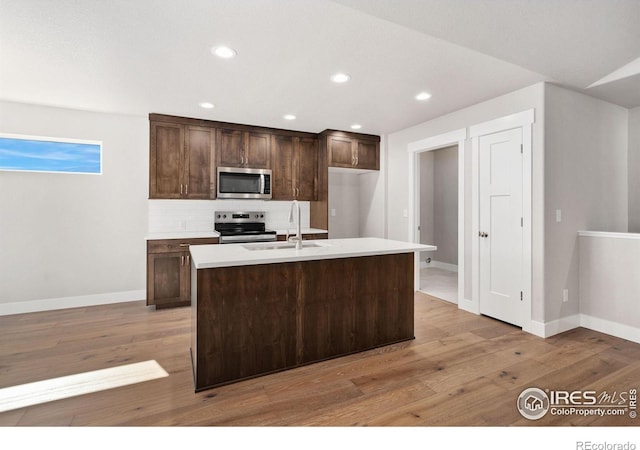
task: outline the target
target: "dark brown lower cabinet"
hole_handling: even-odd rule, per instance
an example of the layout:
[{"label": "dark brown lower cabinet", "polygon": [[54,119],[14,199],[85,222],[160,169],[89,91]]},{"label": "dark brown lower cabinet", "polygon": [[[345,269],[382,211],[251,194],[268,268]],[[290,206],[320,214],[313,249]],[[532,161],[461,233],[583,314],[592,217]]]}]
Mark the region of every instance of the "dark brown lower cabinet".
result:
[{"label": "dark brown lower cabinet", "polygon": [[196,391],[357,352],[414,338],[413,275],[413,253],[260,265],[193,270],[192,279],[192,357]]},{"label": "dark brown lower cabinet", "polygon": [[219,242],[217,238],[198,238],[196,239],[175,239],[151,240],[147,241],[147,305],[154,305],[157,309],[170,307],[189,306],[191,302],[191,280],[189,245],[215,244]]}]

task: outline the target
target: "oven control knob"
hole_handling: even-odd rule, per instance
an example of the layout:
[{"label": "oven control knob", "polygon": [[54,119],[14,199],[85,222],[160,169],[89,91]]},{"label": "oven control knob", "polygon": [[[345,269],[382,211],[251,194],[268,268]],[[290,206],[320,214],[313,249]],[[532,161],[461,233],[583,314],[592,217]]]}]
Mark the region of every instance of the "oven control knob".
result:
[{"label": "oven control knob", "polygon": [[264,218],[264,214],[261,214],[260,217],[263,218]]},{"label": "oven control knob", "polygon": [[222,218],[225,218],[226,220],[227,216],[226,214],[222,216],[224,217]]}]

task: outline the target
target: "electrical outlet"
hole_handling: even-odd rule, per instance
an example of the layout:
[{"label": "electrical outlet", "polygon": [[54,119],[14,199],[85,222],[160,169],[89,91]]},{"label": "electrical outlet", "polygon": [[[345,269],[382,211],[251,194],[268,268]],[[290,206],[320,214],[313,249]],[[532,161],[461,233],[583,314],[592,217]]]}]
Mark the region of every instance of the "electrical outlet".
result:
[{"label": "electrical outlet", "polygon": [[568,289],[563,289],[563,302],[568,302],[569,300],[569,293]]},{"label": "electrical outlet", "polygon": [[562,211],[560,209],[556,209],[555,213],[556,217],[556,222],[561,222],[562,220]]},{"label": "electrical outlet", "polygon": [[336,216],[336,210],[335,208],[331,208],[331,216],[334,217]]}]

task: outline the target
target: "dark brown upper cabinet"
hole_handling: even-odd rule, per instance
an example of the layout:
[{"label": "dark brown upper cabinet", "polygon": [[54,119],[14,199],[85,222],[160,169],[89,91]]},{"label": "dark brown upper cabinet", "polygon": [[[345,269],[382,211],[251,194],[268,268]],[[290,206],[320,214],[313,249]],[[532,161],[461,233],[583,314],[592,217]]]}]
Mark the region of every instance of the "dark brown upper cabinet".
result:
[{"label": "dark brown upper cabinet", "polygon": [[291,200],[312,201],[317,199],[317,179],[318,139],[311,137],[305,137],[282,135],[271,135],[271,143],[273,179],[272,192],[273,200]]},{"label": "dark brown upper cabinet", "polygon": [[213,172],[214,149],[215,135],[214,130],[209,128],[177,123],[150,121],[150,161],[149,198],[178,199],[204,199],[215,198],[215,186]]},{"label": "dark brown upper cabinet", "polygon": [[217,154],[217,166],[222,167],[241,167],[260,168],[267,169],[271,168],[270,134],[266,133],[246,131],[231,129],[218,129],[217,132],[218,149]]},{"label": "dark brown upper cabinet", "polygon": [[379,147],[380,137],[376,136],[357,133],[352,133],[332,130],[328,130],[322,133],[327,136],[328,166],[333,167],[368,170],[379,170]]}]

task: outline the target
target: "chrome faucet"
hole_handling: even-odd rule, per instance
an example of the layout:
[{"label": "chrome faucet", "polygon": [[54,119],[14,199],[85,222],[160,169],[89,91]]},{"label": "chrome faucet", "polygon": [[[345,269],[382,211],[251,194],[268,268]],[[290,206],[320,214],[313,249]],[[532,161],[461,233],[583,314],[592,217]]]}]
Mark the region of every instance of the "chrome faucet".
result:
[{"label": "chrome faucet", "polygon": [[297,214],[296,221],[296,237],[288,237],[288,242],[295,242],[296,246],[296,250],[302,249],[302,240],[300,218],[300,208],[296,199],[292,203],[289,214],[289,223],[293,223],[294,219],[294,208]]}]

